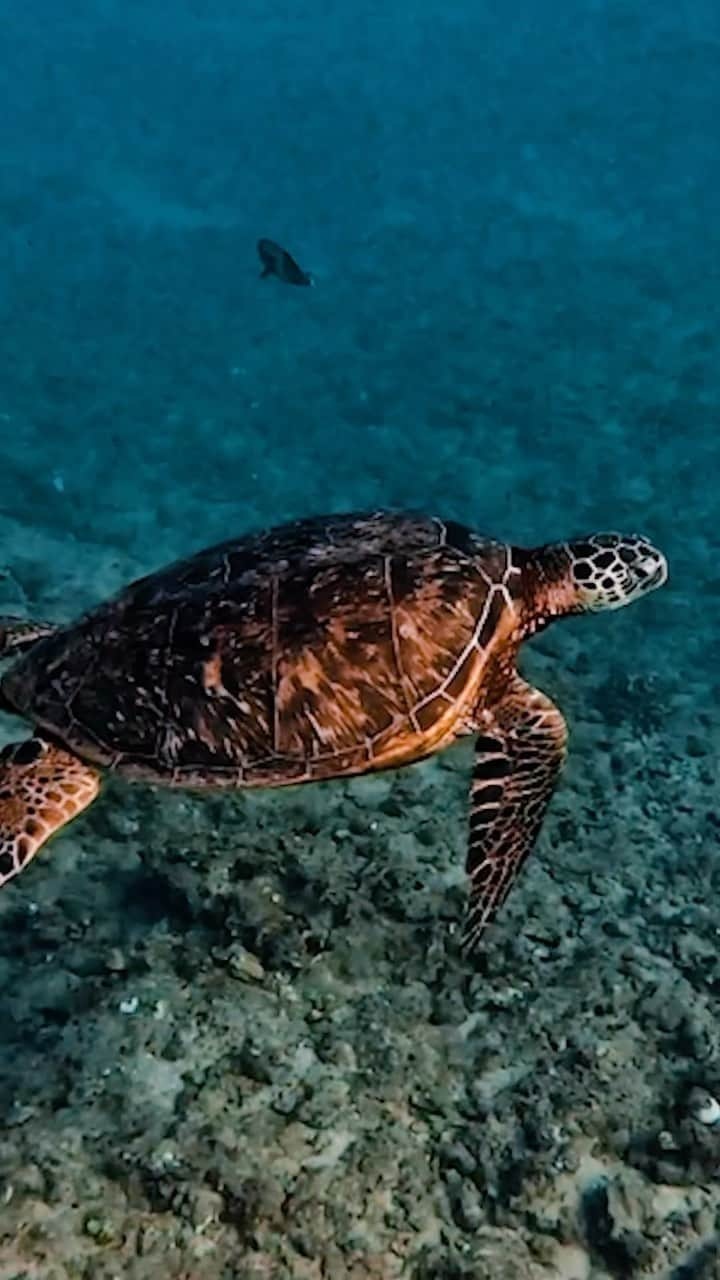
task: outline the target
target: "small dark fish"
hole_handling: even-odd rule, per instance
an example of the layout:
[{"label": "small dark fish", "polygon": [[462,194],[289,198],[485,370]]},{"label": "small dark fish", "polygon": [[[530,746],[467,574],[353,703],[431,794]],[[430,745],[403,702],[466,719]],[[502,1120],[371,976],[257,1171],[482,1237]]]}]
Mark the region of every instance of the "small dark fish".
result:
[{"label": "small dark fish", "polygon": [[310,286],[315,285],[312,276],[302,270],[292,256],[280,246],[271,240],[262,238],[258,241],[257,250],[263,266],[261,278],[274,275],[284,282],[295,285]]}]

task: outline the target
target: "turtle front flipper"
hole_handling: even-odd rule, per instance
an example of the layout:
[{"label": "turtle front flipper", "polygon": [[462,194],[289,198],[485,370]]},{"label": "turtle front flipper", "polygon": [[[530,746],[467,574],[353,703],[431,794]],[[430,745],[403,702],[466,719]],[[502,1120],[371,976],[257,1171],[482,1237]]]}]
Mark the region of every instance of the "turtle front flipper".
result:
[{"label": "turtle front flipper", "polygon": [[97,795],[100,784],[100,774],[66,751],[36,735],[22,742],[10,744],[0,752],[0,886],[18,874],[27,864],[47,839],[88,806]]},{"label": "turtle front flipper", "polygon": [[0,616],[0,660],[18,652],[22,652],[30,648],[39,640],[53,633],[58,629],[57,624],[46,622],[35,622],[13,616]]},{"label": "turtle front flipper", "polygon": [[548,697],[516,677],[504,699],[493,709],[491,721],[483,728],[476,742],[476,755],[470,800],[470,829],[466,869],[470,878],[470,901],[463,937],[463,949],[470,953],[476,950],[485,929],[491,923],[535,843],[565,756],[566,730],[564,718]]}]

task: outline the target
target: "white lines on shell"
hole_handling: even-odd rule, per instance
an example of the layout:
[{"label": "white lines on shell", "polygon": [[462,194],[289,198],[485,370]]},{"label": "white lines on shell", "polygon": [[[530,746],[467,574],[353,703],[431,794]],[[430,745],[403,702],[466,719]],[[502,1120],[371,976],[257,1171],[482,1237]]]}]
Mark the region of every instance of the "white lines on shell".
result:
[{"label": "white lines on shell", "polygon": [[469,641],[440,686],[419,703],[416,709],[418,712],[425,705],[438,696],[443,695],[473,648],[482,654],[483,648],[479,641],[493,601],[498,593],[502,595],[506,606],[514,612],[512,601],[507,588],[503,585],[495,584],[488,594],[482,612]]},{"label": "white lines on shell", "polygon": [[432,522],[438,530],[440,536],[439,547],[445,547],[447,544],[447,528],[443,521],[436,517],[432,517]]},{"label": "white lines on shell", "polygon": [[513,564],[512,557],[512,550],[510,546],[507,546],[505,551],[506,555],[506,567],[503,574],[502,581],[502,586],[507,586],[509,579],[513,576],[520,575],[522,571],[520,567]]},{"label": "white lines on shell", "polygon": [[391,639],[394,658],[401,690],[411,724],[416,731],[420,733],[420,727],[415,714],[415,709],[410,700],[408,693],[407,684],[411,684],[403,667],[399,636],[396,615],[396,608],[392,586],[392,557],[387,556],[383,558],[383,574],[390,616]]},{"label": "white lines on shell", "polygon": [[305,709],[305,717],[312,727],[315,737],[312,744],[313,751],[313,755],[318,756],[320,753],[317,748],[324,745],[328,742],[332,741],[333,735],[332,731],[320,724],[313,713]]}]

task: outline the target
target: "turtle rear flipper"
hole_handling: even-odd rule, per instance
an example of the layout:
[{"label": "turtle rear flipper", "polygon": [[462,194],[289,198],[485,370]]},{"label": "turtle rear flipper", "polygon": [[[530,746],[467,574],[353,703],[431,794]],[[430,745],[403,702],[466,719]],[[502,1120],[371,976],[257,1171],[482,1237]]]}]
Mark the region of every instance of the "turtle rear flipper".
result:
[{"label": "turtle rear flipper", "polygon": [[27,650],[39,640],[55,632],[59,628],[55,623],[30,621],[14,616],[0,616],[0,661],[10,655]]},{"label": "turtle rear flipper", "polygon": [[0,887],[19,873],[49,838],[91,803],[99,791],[100,774],[68,752],[36,735],[22,742],[10,744],[0,752]]},{"label": "turtle rear flipper", "polygon": [[483,728],[476,742],[476,759],[471,792],[470,830],[466,869],[470,877],[470,900],[462,947],[469,954],[476,950],[483,933],[506,898],[522,866],[534,846],[565,756],[566,726],[561,714],[548,697],[516,677],[506,697],[493,709],[493,721]]}]

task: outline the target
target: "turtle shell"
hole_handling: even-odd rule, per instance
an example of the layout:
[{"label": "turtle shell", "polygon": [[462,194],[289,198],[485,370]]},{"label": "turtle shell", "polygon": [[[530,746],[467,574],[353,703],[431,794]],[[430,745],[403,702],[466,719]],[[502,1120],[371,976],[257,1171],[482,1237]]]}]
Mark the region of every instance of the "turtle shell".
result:
[{"label": "turtle shell", "polygon": [[1,690],[10,705],[86,760],[134,776],[181,785],[278,785],[387,767],[427,755],[453,738],[480,698],[489,655],[515,627],[510,588],[514,578],[509,549],[456,524],[422,516],[378,512],[298,521],[214,547],[140,580],[75,623],[38,642],[4,677]]}]

